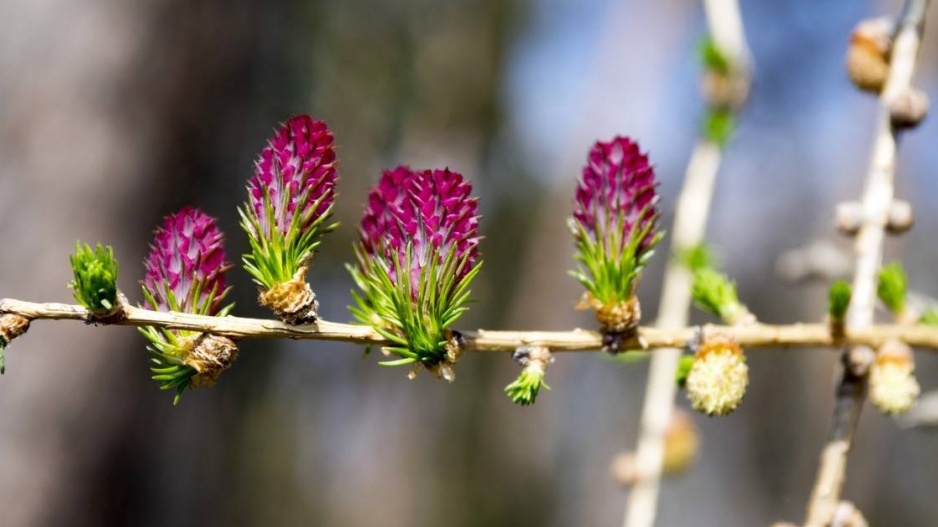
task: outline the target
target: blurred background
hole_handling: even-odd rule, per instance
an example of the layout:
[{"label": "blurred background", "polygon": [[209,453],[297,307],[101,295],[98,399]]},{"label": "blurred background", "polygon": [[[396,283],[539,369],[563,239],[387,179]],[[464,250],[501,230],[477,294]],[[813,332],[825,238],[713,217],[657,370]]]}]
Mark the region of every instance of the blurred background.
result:
[{"label": "blurred background", "polygon": [[[233,262],[248,246],[235,217],[254,158],[277,123],[302,112],[327,121],[336,135],[341,174],[337,232],[326,240],[310,277],[329,320],[346,321],[351,281],[345,270],[365,193],[383,168],[406,162],[416,167],[449,166],[471,179],[483,204],[486,266],[474,290],[479,301],[459,326],[558,330],[591,325],[590,315],[572,309],[581,289],[564,272],[572,266],[572,242],[564,225],[579,167],[591,142],[624,133],[639,139],[658,167],[667,225],[700,122],[697,48],[706,30],[699,2],[668,0],[284,0],[4,0],[0,13],[0,295],[39,301],[70,301],[68,255],[77,240],[112,243],[122,265],[119,285],[135,303],[150,233],[162,216],[190,203],[220,218]],[[536,406],[517,408],[501,391],[519,371],[507,355],[464,357],[452,386],[423,375],[412,383],[403,369],[378,368],[357,346],[316,342],[242,342],[240,359],[215,389],[187,392],[179,406],[149,378],[144,340],[132,330],[40,321],[7,352],[7,373],[0,381],[0,526],[283,525],[415,527],[619,525],[627,493],[608,476],[611,457],[635,444],[647,363],[618,364],[597,354],[560,355]],[[708,234],[749,307],[767,323],[822,319],[827,282],[791,284],[775,270],[780,256],[818,242],[850,274],[849,242],[833,233],[833,206],[860,195],[876,118],[876,100],[852,88],[842,67],[849,31],[863,17],[899,13],[898,1],[745,0],[741,7],[756,66],[752,96],[724,160]],[[688,476],[664,484],[659,526],[735,527],[802,519],[831,414],[836,352],[777,350],[750,354],[752,382],[740,411],[718,420],[695,416],[703,437],[700,462]],[[906,430],[867,406],[852,457],[845,496],[861,508],[873,526],[933,526],[938,512],[938,434],[927,429]],[[903,258],[916,291],[938,295],[938,212],[935,207],[938,120],[933,117],[902,141],[898,194],[916,207],[917,227],[900,240],[888,240],[887,258]],[[927,33],[915,83],[938,101],[938,32]],[[237,268],[231,273],[238,314],[263,317],[247,274]],[[645,313],[655,313],[664,257],[658,255],[639,289]],[[917,372],[925,390],[938,387],[938,359],[920,353]],[[938,9],[932,9],[928,29],[938,29]]]}]

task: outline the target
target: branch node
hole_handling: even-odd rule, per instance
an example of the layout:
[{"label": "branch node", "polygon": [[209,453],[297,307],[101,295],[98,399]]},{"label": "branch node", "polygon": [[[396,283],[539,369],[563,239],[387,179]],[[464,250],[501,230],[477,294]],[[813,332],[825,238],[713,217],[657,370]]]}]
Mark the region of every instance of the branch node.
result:
[{"label": "branch node", "polygon": [[612,354],[618,354],[625,350],[625,344],[637,340],[643,349],[647,348],[647,343],[643,342],[637,331],[641,316],[641,310],[638,298],[634,296],[623,302],[604,304],[587,292],[578,307],[592,307],[595,311],[595,315],[602,334],[602,350]]},{"label": "branch node", "polygon": [[832,342],[836,345],[841,345],[844,341],[846,337],[846,330],[845,321],[828,318],[828,326],[831,334]]},{"label": "branch node", "polygon": [[726,72],[721,72],[710,70],[703,73],[700,90],[703,98],[708,106],[717,110],[733,112],[739,109],[747,100],[750,88],[749,78],[734,68]]},{"label": "branch node", "polygon": [[111,310],[100,312],[89,310],[85,320],[86,325],[96,325],[100,324],[105,325],[118,324],[126,319],[126,306],[130,305],[127,298],[123,293],[118,291],[115,303]]}]

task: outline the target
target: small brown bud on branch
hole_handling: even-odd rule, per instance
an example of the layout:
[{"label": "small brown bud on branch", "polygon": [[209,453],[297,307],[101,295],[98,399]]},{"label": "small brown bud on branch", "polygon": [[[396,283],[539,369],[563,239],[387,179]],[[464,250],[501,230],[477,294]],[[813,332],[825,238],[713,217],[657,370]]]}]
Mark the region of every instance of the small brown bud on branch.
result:
[{"label": "small brown bud on branch", "polygon": [[911,229],[914,223],[914,214],[913,209],[910,203],[902,200],[896,200],[891,203],[888,215],[888,222],[886,226],[887,232],[894,235],[903,233]]},{"label": "small brown bud on branch", "polygon": [[878,93],[882,91],[889,73],[889,56],[892,46],[894,27],[894,22],[886,17],[863,21],[854,28],[847,54],[847,68],[850,78],[855,85],[862,90]]},{"label": "small brown bud on branch", "polygon": [[892,125],[897,129],[909,129],[917,127],[924,119],[927,115],[929,108],[929,100],[926,94],[922,91],[914,87],[908,87],[888,102],[888,108]]},{"label": "small brown bud on branch", "polygon": [[863,223],[864,217],[864,212],[861,202],[850,201],[837,204],[835,210],[835,220],[837,230],[843,234],[848,236],[852,236],[856,235]]}]

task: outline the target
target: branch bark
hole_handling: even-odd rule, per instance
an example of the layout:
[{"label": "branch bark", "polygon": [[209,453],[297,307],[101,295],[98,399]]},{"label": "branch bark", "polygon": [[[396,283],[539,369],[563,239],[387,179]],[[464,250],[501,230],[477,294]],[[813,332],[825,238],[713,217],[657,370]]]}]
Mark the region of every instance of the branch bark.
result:
[{"label": "branch bark", "polygon": [[[853,284],[853,297],[847,320],[848,333],[855,333],[872,327],[878,274],[882,261],[885,231],[894,194],[894,181],[898,132],[891,122],[889,103],[910,87],[920,44],[924,17],[929,0],[907,0],[891,54],[889,76],[880,98],[881,105],[876,138],[862,203],[863,209],[863,222],[857,235],[855,246],[857,262]],[[867,390],[866,370],[853,359],[863,351],[849,348],[843,354],[844,367],[836,389],[836,401],[828,441],[822,452],[819,469],[807,510],[805,527],[828,527],[833,520],[845,480],[847,460]]]},{"label": "branch bark", "polygon": [[[289,339],[341,341],[370,345],[392,345],[368,326],[321,321],[305,325],[289,325],[277,320],[234,317],[218,317],[154,311],[131,306],[125,306],[125,316],[112,322],[95,322],[88,310],[78,305],[55,303],[35,303],[12,299],[1,299],[0,313],[16,314],[32,320],[71,320],[108,325],[143,327],[149,326],[201,332],[241,339],[285,338]],[[719,333],[732,338],[746,349],[771,348],[837,347],[845,344],[876,347],[894,338],[913,346],[938,351],[938,326],[887,324],[848,329],[844,339],[833,339],[828,324],[820,323],[809,324],[797,323],[787,325],[772,325],[758,324],[742,326],[713,325],[669,328],[647,327],[639,328],[637,336],[626,344],[631,348],[638,349],[644,344],[648,349],[681,348],[694,339],[698,331]],[[547,347],[553,351],[568,352],[594,351],[602,348],[602,336],[599,332],[580,329],[568,331],[506,331],[481,329],[461,332],[466,344],[466,352],[513,352],[520,346],[535,345]]]}]

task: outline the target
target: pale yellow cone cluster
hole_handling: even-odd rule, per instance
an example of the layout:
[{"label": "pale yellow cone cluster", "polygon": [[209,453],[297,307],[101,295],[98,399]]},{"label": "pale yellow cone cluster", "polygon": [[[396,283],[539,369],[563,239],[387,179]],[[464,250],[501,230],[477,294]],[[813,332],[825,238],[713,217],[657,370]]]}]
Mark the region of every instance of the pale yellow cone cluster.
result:
[{"label": "pale yellow cone cluster", "polygon": [[742,400],[748,385],[748,370],[742,350],[734,341],[720,336],[706,337],[697,350],[694,363],[688,375],[686,383],[687,395],[694,409],[711,416],[720,416],[729,414],[737,408]]},{"label": "pale yellow cone cluster", "polygon": [[911,350],[906,344],[896,341],[890,341],[883,345],[878,352],[876,359],[870,369],[869,376],[869,400],[886,414],[901,414],[906,412],[912,407],[920,392],[920,387],[914,375],[914,361]]}]

